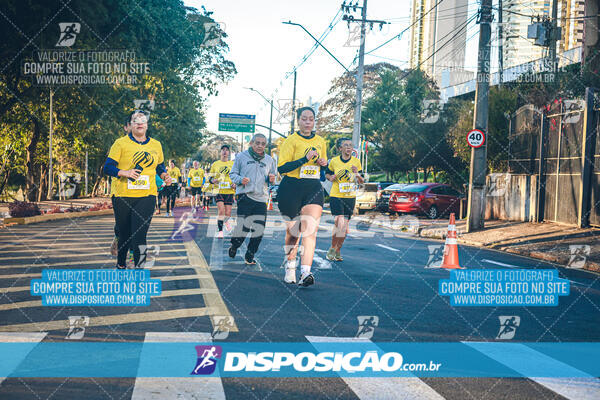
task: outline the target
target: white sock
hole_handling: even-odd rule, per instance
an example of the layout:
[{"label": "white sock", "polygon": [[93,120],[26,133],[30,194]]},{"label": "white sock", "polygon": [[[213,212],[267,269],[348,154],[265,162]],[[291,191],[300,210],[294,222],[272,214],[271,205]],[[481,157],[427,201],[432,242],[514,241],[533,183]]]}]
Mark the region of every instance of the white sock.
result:
[{"label": "white sock", "polygon": [[309,274],[311,270],[311,266],[309,265],[301,265],[301,274],[304,275]]},{"label": "white sock", "polygon": [[297,261],[295,259],[293,260],[287,260],[286,269],[296,269],[297,265]]}]

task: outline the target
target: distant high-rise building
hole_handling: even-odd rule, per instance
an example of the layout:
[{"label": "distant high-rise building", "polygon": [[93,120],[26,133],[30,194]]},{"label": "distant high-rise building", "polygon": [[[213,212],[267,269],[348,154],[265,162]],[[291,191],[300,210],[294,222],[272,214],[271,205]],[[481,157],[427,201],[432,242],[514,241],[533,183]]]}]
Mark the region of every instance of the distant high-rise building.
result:
[{"label": "distant high-rise building", "polygon": [[[547,48],[534,45],[532,39],[527,39],[527,27],[533,22],[531,17],[550,18],[552,14],[552,2],[548,0],[503,0],[504,42],[504,67],[507,68],[542,58],[548,55]],[[560,53],[582,46],[583,32],[584,0],[557,0],[558,26],[562,29],[561,38],[557,43],[557,52],[560,59]]]},{"label": "distant high-rise building", "polygon": [[[464,75],[466,40],[466,25],[468,10],[468,0],[447,0],[440,2],[436,0],[413,0],[412,4],[410,50],[410,68],[420,68],[441,85],[443,72],[448,71],[446,84],[455,84],[465,80]],[[438,2],[438,6],[433,8]]]},{"label": "distant high-rise building", "polygon": [[583,41],[583,33],[585,9],[585,0],[561,0],[559,4],[559,8],[558,12],[559,24],[562,28],[561,39],[558,48],[559,53],[581,46]]}]

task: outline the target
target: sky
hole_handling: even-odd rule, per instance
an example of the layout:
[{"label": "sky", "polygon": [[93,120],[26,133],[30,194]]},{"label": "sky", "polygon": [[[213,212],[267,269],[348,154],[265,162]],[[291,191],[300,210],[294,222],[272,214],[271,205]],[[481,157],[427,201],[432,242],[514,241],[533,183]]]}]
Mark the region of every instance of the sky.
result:
[{"label": "sky", "polygon": [[[355,68],[357,64],[351,65],[358,53],[358,41],[353,38],[359,23],[351,23],[349,29],[347,23],[341,20],[340,0],[306,0],[302,1],[276,0],[185,0],[186,5],[198,8],[202,6],[213,13],[214,20],[222,24],[230,50],[226,57],[235,63],[238,73],[233,80],[219,87],[219,94],[208,99],[206,114],[208,128],[212,133],[217,131],[219,113],[255,114],[257,124],[268,125],[270,107],[263,98],[244,87],[253,87],[269,99],[272,95],[276,108],[291,99],[293,91],[293,70],[316,42],[299,27],[283,24],[284,20],[301,24],[317,38],[323,34],[336,16],[338,21],[322,43],[349,69]],[[320,47],[297,70],[297,99],[306,103],[310,97],[313,102],[324,102],[333,79],[343,73],[344,69]],[[368,0],[367,19],[384,20],[390,22],[380,31],[377,25],[368,33],[365,44],[367,52],[397,35],[410,25],[411,0]],[[406,30],[400,39],[395,39],[385,46],[365,58],[365,64],[385,62],[407,68],[410,30]],[[289,122],[275,111],[273,128],[283,133],[289,131]],[[473,23],[466,36],[471,37],[476,28]],[[353,14],[356,19],[360,19],[360,10]]]}]

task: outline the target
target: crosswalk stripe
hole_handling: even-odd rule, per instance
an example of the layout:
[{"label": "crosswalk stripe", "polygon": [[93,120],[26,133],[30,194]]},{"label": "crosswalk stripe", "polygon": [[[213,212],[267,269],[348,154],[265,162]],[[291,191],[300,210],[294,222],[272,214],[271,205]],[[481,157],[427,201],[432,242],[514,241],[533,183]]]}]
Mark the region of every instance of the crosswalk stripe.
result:
[{"label": "crosswalk stripe", "polygon": [[[341,377],[344,381],[359,399],[376,399],[381,400],[410,399],[443,400],[444,398],[427,384],[417,377],[375,377],[371,378],[367,377],[356,378],[350,377]],[[337,342],[335,343],[352,342],[373,343],[369,340],[365,339],[330,337],[305,336],[314,346],[318,351],[329,351],[322,345],[318,343]],[[373,344],[374,349],[377,346]]]},{"label": "crosswalk stripe", "polygon": [[[173,309],[168,310],[151,312],[130,313],[93,317],[90,318],[89,326],[101,326],[130,324],[134,323],[162,321],[180,318],[191,318],[214,315],[220,315],[220,309],[208,307],[201,307],[197,308]],[[67,325],[65,320],[60,320],[8,325],[0,325],[0,332],[47,331],[66,329]]]},{"label": "crosswalk stripe", "polygon": [[[198,295],[218,293],[216,289],[195,288],[193,289],[185,289],[167,290],[163,291],[161,295],[157,298],[180,296]],[[15,309],[29,308],[36,307],[42,307],[42,304],[41,300],[34,300],[30,301],[25,301],[15,302],[4,304],[0,304],[0,311]]]},{"label": "crosswalk stripe", "polygon": [[[15,348],[11,354],[11,357],[2,357],[3,369],[14,371],[34,348],[38,343],[44,339],[48,332],[7,332],[5,333],[0,333],[0,342],[21,343],[31,343],[30,346]],[[6,378],[6,376],[0,376],[0,385]]]},{"label": "crosswalk stripe", "polygon": [[[0,255],[6,254],[23,253],[29,253],[31,258],[35,258],[41,255],[45,255],[47,253],[61,252],[65,249],[46,246],[38,249],[35,244],[28,244],[27,246],[23,246],[24,248],[18,250],[0,251]],[[80,246],[69,245],[68,250],[72,253],[78,252],[80,253],[73,256],[81,255],[85,256],[87,251],[96,250],[100,247],[105,248],[107,252],[112,241],[110,242],[106,242],[106,245],[93,247],[87,246],[80,247]],[[183,250],[183,243],[169,243],[165,245],[164,242],[156,241],[148,241],[147,245],[161,245],[161,249],[164,248],[181,251]]]},{"label": "crosswalk stripe", "polygon": [[[0,269],[21,268],[29,268],[33,266],[41,266],[50,268],[53,267],[76,266],[83,266],[93,264],[107,264],[113,266],[115,259],[108,259],[92,260],[78,261],[55,263],[48,263],[38,262],[34,264],[22,264],[4,265],[0,265]],[[186,259],[186,256],[177,256],[165,257],[157,256],[156,261],[160,262],[169,261],[182,260]]]},{"label": "crosswalk stripe", "polygon": [[[72,248],[69,246],[69,253],[65,254],[65,253],[56,254],[55,256],[50,255],[46,255],[36,254],[34,258],[32,255],[22,256],[4,257],[0,257],[0,261],[7,260],[20,260],[35,259],[36,255],[45,258],[59,257],[61,258],[87,257],[94,256],[107,256],[114,260],[114,257],[110,255],[110,252],[108,248],[102,252],[80,252],[76,253],[72,252]],[[183,252],[185,249],[172,249],[170,247],[166,249],[160,248],[160,254],[169,253]],[[85,248],[89,250],[89,247]]]},{"label": "crosswalk stripe", "polygon": [[[190,377],[136,377],[135,384],[131,400],[155,400],[185,398],[193,399],[198,398],[217,400],[225,400],[225,394],[221,378],[218,375],[218,370],[209,377],[198,376]],[[145,338],[145,342],[182,342],[203,343],[212,342],[211,334],[207,333],[183,332],[172,333],[166,332],[147,332]],[[140,359],[140,364],[146,365],[155,362],[154,356],[149,354],[142,348]]]},{"label": "crosswalk stripe", "polygon": [[525,374],[530,365],[542,366],[546,369],[556,372],[561,376],[577,376],[577,378],[553,377],[527,377],[531,380],[551,390],[568,399],[579,400],[595,400],[600,398],[600,379],[591,376],[587,377],[581,375],[588,375],[558,360],[554,359],[523,344],[517,343],[502,343],[498,346],[493,346],[494,343],[486,342],[462,342],[477,350],[496,361],[520,373]]},{"label": "crosswalk stripe", "polygon": [[[152,279],[159,279],[162,281],[174,281],[194,279],[204,279],[213,280],[212,275],[207,274],[203,274],[185,275],[170,275],[158,277],[152,277]],[[30,291],[30,286],[12,286],[10,287],[0,287],[0,294],[12,292],[26,291]],[[215,284],[211,289],[215,289],[217,284]],[[39,273],[38,277],[42,275]],[[211,291],[206,293],[212,293]],[[152,269],[157,269],[156,267]]]}]

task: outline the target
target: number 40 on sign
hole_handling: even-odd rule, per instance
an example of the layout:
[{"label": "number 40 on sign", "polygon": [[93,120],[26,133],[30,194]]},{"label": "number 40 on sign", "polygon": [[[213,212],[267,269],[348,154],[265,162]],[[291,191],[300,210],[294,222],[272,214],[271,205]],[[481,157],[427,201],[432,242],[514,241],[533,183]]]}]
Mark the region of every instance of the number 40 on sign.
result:
[{"label": "number 40 on sign", "polygon": [[485,135],[482,131],[477,129],[472,129],[474,130],[469,131],[467,135],[467,141],[469,145],[470,146],[474,148],[478,148],[482,146],[485,142]]}]

